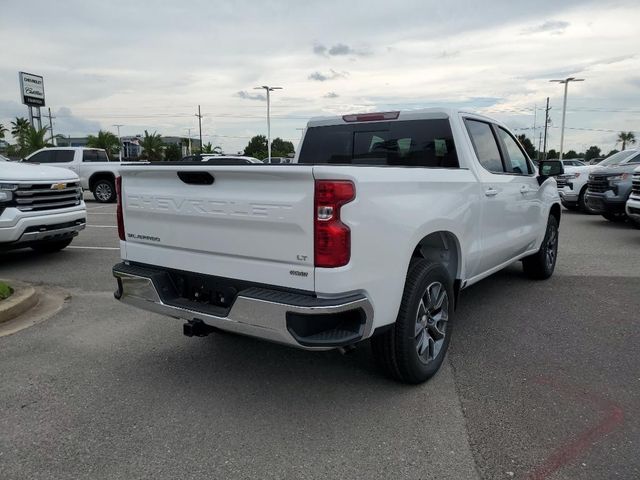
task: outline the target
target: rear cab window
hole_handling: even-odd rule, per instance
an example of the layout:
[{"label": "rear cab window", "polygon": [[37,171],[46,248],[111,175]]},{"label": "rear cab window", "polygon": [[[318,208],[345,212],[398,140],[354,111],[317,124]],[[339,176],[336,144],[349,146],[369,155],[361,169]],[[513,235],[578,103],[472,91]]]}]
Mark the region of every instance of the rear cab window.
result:
[{"label": "rear cab window", "polygon": [[425,120],[403,120],[372,122],[363,122],[338,125],[311,127],[307,130],[297,163],[310,164],[331,164],[377,166],[406,167],[460,168],[449,119],[427,119]]}]

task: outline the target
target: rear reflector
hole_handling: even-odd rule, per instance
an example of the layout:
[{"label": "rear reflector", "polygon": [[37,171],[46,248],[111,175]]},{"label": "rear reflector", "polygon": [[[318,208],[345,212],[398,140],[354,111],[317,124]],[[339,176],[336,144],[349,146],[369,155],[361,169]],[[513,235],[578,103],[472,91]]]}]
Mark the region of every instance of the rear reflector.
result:
[{"label": "rear reflector", "polygon": [[331,268],[343,266],[349,263],[351,242],[349,227],[340,221],[341,207],[355,198],[355,187],[352,182],[341,180],[316,180],[315,184],[314,241],[314,263],[316,267]]},{"label": "rear reflector", "polygon": [[396,120],[399,116],[400,111],[395,111],[393,112],[382,112],[359,114],[353,114],[345,115],[342,117],[345,122],[358,122],[371,121],[392,120]]},{"label": "rear reflector", "polygon": [[116,212],[118,233],[120,240],[125,241],[125,232],[123,219],[122,196],[122,179],[119,175],[116,179],[117,206]]}]

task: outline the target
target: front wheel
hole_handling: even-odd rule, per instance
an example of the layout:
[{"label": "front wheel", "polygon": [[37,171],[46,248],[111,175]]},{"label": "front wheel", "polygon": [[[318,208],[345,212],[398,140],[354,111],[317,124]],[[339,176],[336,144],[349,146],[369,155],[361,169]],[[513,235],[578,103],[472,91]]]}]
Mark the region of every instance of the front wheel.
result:
[{"label": "front wheel", "polygon": [[45,241],[32,245],[31,248],[35,251],[42,253],[53,253],[62,250],[68,246],[72,242],[72,238],[68,239],[55,241]]},{"label": "front wheel", "polygon": [[549,216],[546,232],[541,246],[538,252],[523,259],[523,268],[526,275],[534,279],[546,279],[552,276],[554,271],[557,258],[558,244],[558,222],[554,216]]},{"label": "front wheel", "polygon": [[113,203],[116,199],[116,192],[114,184],[112,181],[105,179],[103,180],[99,180],[94,184],[93,189],[93,193],[94,197],[98,202],[103,203]]},{"label": "front wheel", "polygon": [[595,214],[595,213],[588,204],[585,199],[585,195],[587,187],[583,187],[579,195],[578,205],[579,205],[580,210],[587,214]]},{"label": "front wheel", "polygon": [[423,259],[418,259],[411,262],[397,319],[392,328],[372,338],[371,342],[374,355],[377,362],[390,376],[402,382],[416,384],[426,381],[437,372],[443,361],[450,342],[453,310],[453,287],[447,271],[442,265]]}]

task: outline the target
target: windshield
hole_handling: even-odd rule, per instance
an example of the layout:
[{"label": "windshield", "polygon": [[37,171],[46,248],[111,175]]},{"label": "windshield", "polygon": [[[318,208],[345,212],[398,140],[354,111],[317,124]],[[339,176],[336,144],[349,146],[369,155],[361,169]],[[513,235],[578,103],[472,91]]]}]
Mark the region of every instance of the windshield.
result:
[{"label": "windshield", "polygon": [[616,165],[625,161],[631,157],[639,153],[638,151],[634,150],[626,150],[617,153],[613,155],[598,163],[598,166]]}]

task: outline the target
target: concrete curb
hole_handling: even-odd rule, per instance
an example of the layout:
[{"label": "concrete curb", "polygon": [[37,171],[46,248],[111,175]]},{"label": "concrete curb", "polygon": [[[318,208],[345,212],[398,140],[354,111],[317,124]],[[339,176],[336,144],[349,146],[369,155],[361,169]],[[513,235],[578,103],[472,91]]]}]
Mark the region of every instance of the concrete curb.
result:
[{"label": "concrete curb", "polygon": [[38,296],[35,288],[29,285],[19,282],[6,280],[2,279],[11,286],[14,292],[10,297],[4,300],[0,301],[0,323],[1,323],[11,320],[25,312],[37,304],[38,300]]}]

